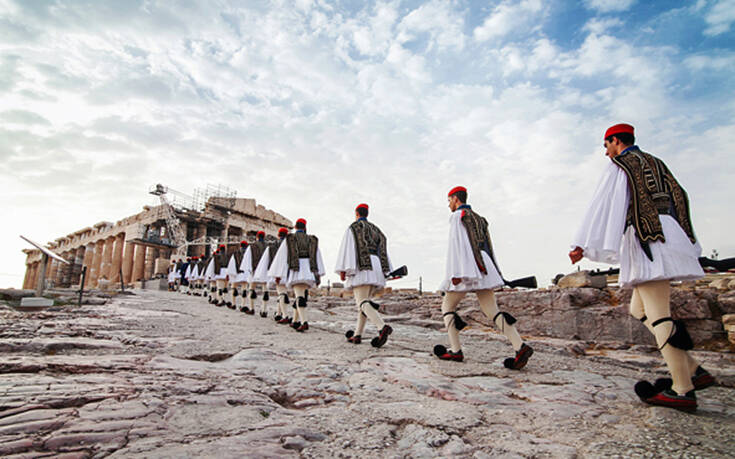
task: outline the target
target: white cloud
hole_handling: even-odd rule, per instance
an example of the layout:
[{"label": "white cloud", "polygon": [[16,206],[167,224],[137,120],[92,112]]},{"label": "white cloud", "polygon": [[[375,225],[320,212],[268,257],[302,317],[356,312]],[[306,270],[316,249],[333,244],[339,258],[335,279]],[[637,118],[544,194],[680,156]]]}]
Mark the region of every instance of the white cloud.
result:
[{"label": "white cloud", "polygon": [[502,38],[512,32],[517,33],[527,32],[527,28],[533,29],[538,27],[538,20],[544,10],[542,0],[523,0],[519,3],[505,0],[493,9],[492,13],[485,19],[482,25],[474,29],[473,34],[474,38],[479,42]]},{"label": "white cloud", "polygon": [[433,0],[412,11],[402,19],[398,27],[398,41],[404,43],[414,39],[416,35],[423,32],[431,34],[428,47],[430,51],[436,46],[440,51],[449,48],[460,50],[464,49],[465,39],[463,32],[464,22],[462,16],[451,8],[452,3],[440,0]]},{"label": "white cloud", "polygon": [[[34,240],[49,240],[101,220],[115,220],[138,211],[148,202],[147,188],[158,181],[185,192],[210,183],[222,183],[293,219],[303,215],[320,238],[328,269],[356,202],[369,201],[373,218],[387,233],[394,262],[409,265],[412,286],[423,275],[425,288],[435,289],[443,273],[447,226],[446,190],[459,183],[469,186],[471,204],[490,220],[501,266],[508,278],[537,273],[542,284],[558,272],[570,269],[564,252],[604,162],[599,137],[607,126],[622,119],[637,126],[641,141],[672,164],[695,201],[695,223],[706,247],[710,242],[726,254],[728,236],[715,228],[731,228],[735,221],[721,209],[734,171],[728,165],[734,109],[733,103],[704,103],[679,96],[679,69],[705,70],[727,82],[732,69],[732,55],[713,49],[690,55],[662,44],[642,46],[614,36],[615,19],[589,19],[573,43],[559,43],[544,30],[544,17],[554,12],[538,0],[518,3],[503,1],[484,18],[469,18],[463,3],[430,1],[411,9],[398,2],[377,2],[355,11],[321,1],[275,5],[221,2],[218,7],[147,2],[143,11],[132,4],[104,3],[92,10],[66,3],[49,13],[47,4],[11,3],[1,17],[16,30],[32,31],[25,40],[0,32],[0,153],[0,174],[5,188],[0,204]],[[0,271],[22,273],[23,259],[17,226],[5,225],[0,232],[9,254]],[[708,152],[692,173],[679,152],[695,155],[700,145]],[[479,24],[469,41],[464,33],[468,23]]]},{"label": "white cloud", "polygon": [[732,23],[735,22],[735,0],[719,0],[713,5],[705,15],[705,20],[708,26],[704,31],[704,34],[708,36],[716,36],[730,31]]},{"label": "white cloud", "polygon": [[587,8],[603,13],[614,12],[620,12],[628,10],[632,5],[636,3],[636,0],[584,0],[584,3]]}]

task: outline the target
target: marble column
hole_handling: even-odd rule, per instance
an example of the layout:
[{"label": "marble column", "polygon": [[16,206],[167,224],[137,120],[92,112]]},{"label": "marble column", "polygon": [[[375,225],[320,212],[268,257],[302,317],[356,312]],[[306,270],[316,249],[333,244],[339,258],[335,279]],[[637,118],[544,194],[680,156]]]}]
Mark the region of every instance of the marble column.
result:
[{"label": "marble column", "polygon": [[139,244],[135,244],[135,252],[133,266],[133,270],[132,281],[134,282],[143,280],[145,272],[146,246]]},{"label": "marble column", "polygon": [[35,261],[32,265],[32,272],[30,289],[35,289],[36,287],[40,269],[40,263]]},{"label": "marble column", "polygon": [[49,268],[46,279],[47,280],[47,284],[54,287],[58,286],[58,274],[62,263],[54,259],[49,257],[48,265],[49,263]]},{"label": "marble column", "polygon": [[146,253],[144,274],[146,280],[152,279],[154,275],[155,261],[158,256],[158,249],[150,248]]},{"label": "marble column", "polygon": [[101,279],[103,278],[109,280],[111,279],[111,271],[110,271],[114,247],[115,239],[114,237],[110,237],[104,240],[103,249],[103,253],[98,278]]},{"label": "marble column", "polygon": [[78,285],[80,281],[81,272],[84,264],[84,257],[86,246],[79,246],[74,252],[74,258],[73,265],[71,270],[70,285]]},{"label": "marble column", "polygon": [[125,242],[125,233],[119,233],[114,239],[114,245],[112,255],[111,265],[110,270],[110,279],[112,283],[120,283],[120,273],[122,265],[123,253],[124,246]]},{"label": "marble column", "polygon": [[97,282],[100,277],[100,268],[102,264],[102,260],[105,242],[106,240],[102,239],[95,242],[94,245],[94,256],[90,268],[88,268],[87,283],[87,287],[94,288],[97,286]]},{"label": "marble column", "polygon": [[31,289],[32,287],[33,273],[33,265],[31,264],[27,264],[22,288],[25,289]]},{"label": "marble column", "polygon": [[[200,223],[197,228],[196,238],[206,237],[207,233],[207,225],[204,223]],[[204,256],[206,248],[204,244],[195,246],[194,254],[198,256]]]},{"label": "marble column", "polygon": [[94,262],[96,245],[93,243],[88,243],[85,248],[83,264],[86,268],[85,284],[84,287],[87,288],[91,285],[89,281],[93,263]]},{"label": "marble column", "polygon": [[66,251],[62,257],[70,263],[63,264],[61,271],[60,286],[65,287],[69,287],[70,283],[72,267],[74,262],[74,251]]},{"label": "marble column", "polygon": [[123,281],[126,285],[131,283],[134,280],[133,275],[133,265],[135,250],[135,245],[131,242],[124,242],[124,252],[122,264],[123,277]]}]

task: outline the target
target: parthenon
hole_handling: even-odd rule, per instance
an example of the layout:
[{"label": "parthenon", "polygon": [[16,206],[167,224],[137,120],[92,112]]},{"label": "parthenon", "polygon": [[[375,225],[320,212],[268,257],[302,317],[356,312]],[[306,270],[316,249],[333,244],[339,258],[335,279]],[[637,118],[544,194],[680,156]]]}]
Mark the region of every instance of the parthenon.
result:
[{"label": "parthenon", "polygon": [[[167,226],[165,203],[157,206],[144,206],[142,212],[122,219],[114,223],[104,221],[58,238],[46,245],[70,264],[49,260],[46,269],[47,285],[55,287],[70,287],[80,285],[83,267],[88,267],[83,288],[95,288],[103,278],[113,284],[121,281],[127,285],[139,281],[152,279],[165,274],[171,261],[175,256],[176,248],[169,236],[170,230]],[[185,256],[209,255],[211,243],[253,238],[257,231],[262,230],[268,235],[276,236],[279,227],[293,228],[292,222],[280,214],[257,204],[255,199],[213,196],[208,198],[201,209],[171,206],[186,239]],[[23,284],[24,289],[34,288],[37,283],[41,262],[41,251],[37,249],[25,249],[26,259],[26,271]]]}]

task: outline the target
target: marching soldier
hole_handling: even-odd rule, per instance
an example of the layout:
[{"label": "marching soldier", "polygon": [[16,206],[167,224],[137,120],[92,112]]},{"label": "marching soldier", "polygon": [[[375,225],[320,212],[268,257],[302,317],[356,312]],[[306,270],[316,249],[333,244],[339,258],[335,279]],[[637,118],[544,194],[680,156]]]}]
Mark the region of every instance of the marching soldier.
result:
[{"label": "marching soldier", "polygon": [[467,203],[467,189],[458,185],[448,192],[449,207],[452,212],[450,219],[449,246],[446,269],[446,276],[439,290],[445,292],[442,307],[442,311],[450,342],[450,350],[442,345],[435,346],[434,353],[439,359],[462,362],[463,358],[458,332],[466,325],[456,312],[457,305],[468,292],[475,292],[482,310],[510,341],[516,353],[514,357],[505,358],[504,365],[507,369],[519,370],[525,366],[529,358],[533,353],[533,349],[523,342],[514,325],[516,319],[508,313],[499,311],[493,290],[504,283],[494,258],[487,220],[475,212]]},{"label": "marching soldier", "polygon": [[244,288],[246,280],[246,273],[240,268],[244,254],[248,246],[248,242],[245,240],[241,240],[239,249],[234,251],[230,258],[227,268],[230,281],[231,292],[231,298],[227,303],[228,307],[235,309],[241,309],[244,313],[242,298],[244,294]]},{"label": "marching soldier", "polygon": [[227,272],[227,267],[228,259],[226,246],[224,244],[220,244],[214,260],[214,277],[216,285],[216,301],[215,305],[220,307],[226,304],[224,299],[226,294],[228,293],[227,284],[228,275]]},{"label": "marching soldier", "polygon": [[[266,249],[267,245],[265,241],[265,231],[258,231],[256,234],[256,241],[248,246],[242,261],[242,269],[246,274],[249,290],[249,309],[254,312],[255,308],[255,301],[257,297],[256,287],[260,284],[255,279],[255,271],[262,256]],[[261,317],[266,317],[267,313],[265,309],[265,304],[261,303],[261,309],[260,313]]]},{"label": "marching soldier", "polygon": [[[266,247],[254,272],[253,278],[255,283],[262,285],[264,292],[262,298],[262,307],[264,312],[260,313],[262,317],[266,317],[267,306],[269,299],[269,291],[275,283],[273,278],[267,274],[281,241],[279,240],[266,243]],[[278,321],[283,318],[280,294],[277,303],[277,310],[274,316],[274,320]]]},{"label": "marching soldier", "polygon": [[171,265],[169,266],[167,278],[168,286],[168,291],[176,291],[176,281],[177,265],[175,261],[171,261]]},{"label": "marching soldier", "polygon": [[188,283],[188,289],[186,293],[189,295],[196,295],[196,285],[198,274],[198,269],[199,257],[194,255],[191,259],[190,269],[186,270],[189,271],[185,277]]},{"label": "marching soldier", "polygon": [[309,329],[306,313],[308,289],[319,285],[321,277],[325,272],[321,254],[318,245],[318,237],[306,234],[306,220],[301,218],[296,221],[296,232],[287,235],[285,242],[280,245],[268,274],[274,278],[277,285],[284,281],[287,288],[293,288],[296,299],[296,311],[299,317],[295,317],[292,326],[296,331],[303,332]]},{"label": "marching soldier", "polygon": [[366,318],[370,320],[380,332],[371,342],[372,346],[377,347],[383,346],[392,332],[392,328],[384,323],[378,312],[379,305],[372,300],[373,295],[377,293],[385,287],[386,274],[391,272],[392,268],[387,251],[387,239],[377,226],[367,220],[369,209],[368,204],[359,204],[355,210],[355,222],[350,225],[345,233],[338,253],[335,271],[340,277],[342,281],[346,281],[345,287],[352,290],[358,310],[356,329],[346,332],[347,341],[354,344],[360,344],[363,331],[366,324]]},{"label": "marching soldier", "polygon": [[[288,307],[289,303],[288,290],[284,282],[276,283],[274,277],[270,274],[276,254],[286,239],[289,232],[288,228],[283,227],[279,229],[278,234],[279,240],[276,246],[270,250],[272,252],[268,269],[268,278],[274,281],[278,295],[278,308],[275,320],[280,324],[291,324],[293,320]],[[296,308],[292,308],[294,311],[294,317],[296,314]]]},{"label": "marching soldier", "polygon": [[619,281],[622,287],[633,286],[629,313],[644,324],[654,336],[671,375],[655,382],[639,381],[634,390],[644,403],[691,411],[697,408],[695,392],[716,384],[715,379],[686,352],[693,348],[692,340],[683,322],[671,319],[670,300],[670,281],[698,279],[704,275],[698,260],[702,250],[693,231],[687,194],[664,163],[658,158],[642,151],[635,144],[634,127],[628,124],[618,124],[609,128],[604,135],[604,147],[611,162],[607,168],[572,244],[573,249],[569,254],[573,264],[585,257],[593,261],[612,263],[620,262]]},{"label": "marching soldier", "polygon": [[208,303],[216,305],[217,301],[217,292],[215,274],[216,274],[215,267],[216,260],[220,249],[216,248],[208,260],[204,278],[208,299]]}]

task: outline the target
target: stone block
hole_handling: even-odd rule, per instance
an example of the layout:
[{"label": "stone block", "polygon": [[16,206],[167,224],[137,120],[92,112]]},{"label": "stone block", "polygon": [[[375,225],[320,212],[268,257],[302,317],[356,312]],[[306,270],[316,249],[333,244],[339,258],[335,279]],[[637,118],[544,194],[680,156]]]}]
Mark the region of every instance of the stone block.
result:
[{"label": "stone block", "polygon": [[735,314],[727,314],[722,316],[722,323],[725,325],[735,325]]},{"label": "stone block", "polygon": [[607,287],[607,281],[605,275],[592,276],[588,271],[579,271],[567,275],[561,278],[557,284],[558,287],[563,288],[570,288],[589,287],[601,289]]},{"label": "stone block", "polygon": [[53,306],[54,300],[41,297],[25,297],[21,299],[20,306],[15,309],[22,310],[32,310],[43,309],[47,307]]},{"label": "stone block", "polygon": [[710,288],[714,288],[720,290],[728,290],[728,286],[731,280],[729,277],[724,277],[713,280],[709,285]]},{"label": "stone block", "polygon": [[12,288],[8,289],[0,289],[0,300],[18,301],[26,297],[33,297],[35,294],[35,290],[29,289],[17,289]]},{"label": "stone block", "polygon": [[735,290],[730,292],[720,294],[717,298],[717,302],[723,314],[735,314]]}]

